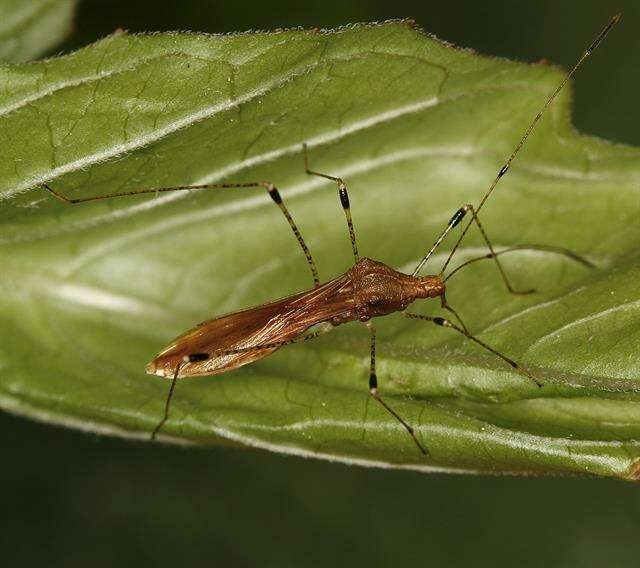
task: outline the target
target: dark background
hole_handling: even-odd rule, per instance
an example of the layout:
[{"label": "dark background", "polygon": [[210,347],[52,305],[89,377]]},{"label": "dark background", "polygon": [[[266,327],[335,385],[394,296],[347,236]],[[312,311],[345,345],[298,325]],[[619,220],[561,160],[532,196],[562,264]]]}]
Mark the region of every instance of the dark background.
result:
[{"label": "dark background", "polygon": [[[323,566],[339,564],[353,566],[427,565],[434,566],[637,566],[640,555],[640,494],[637,486],[613,480],[461,477],[363,469],[235,449],[184,449],[109,439],[37,424],[2,414],[0,420],[2,445],[0,546],[7,566],[125,566],[134,565]],[[133,31],[186,29],[213,32],[295,26],[332,27],[350,22],[410,17],[439,37],[484,53],[531,61],[544,58],[567,67],[615,12],[623,11],[623,22],[576,79],[575,123],[580,131],[631,144],[640,144],[637,97],[640,80],[640,4],[636,1],[538,1],[520,2],[492,0],[422,1],[282,1],[244,2],[88,0],[81,4],[73,34],[61,49],[75,49],[120,27]]]}]

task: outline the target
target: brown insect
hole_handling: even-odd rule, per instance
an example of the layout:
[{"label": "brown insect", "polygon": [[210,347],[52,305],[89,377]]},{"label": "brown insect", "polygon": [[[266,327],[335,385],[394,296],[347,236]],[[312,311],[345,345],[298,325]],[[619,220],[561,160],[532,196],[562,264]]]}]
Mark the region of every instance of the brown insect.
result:
[{"label": "brown insect", "polygon": [[[498,257],[511,251],[525,249],[542,250],[563,255],[586,266],[593,264],[568,250],[560,247],[526,245],[495,251],[478,217],[478,213],[510,166],[543,114],[578,68],[601,42],[621,17],[617,14],[604,28],[548,98],[495,178],[477,208],[467,204],[457,210],[440,236],[410,275],[399,272],[380,262],[359,256],[346,184],[341,178],[309,170],[306,144],[303,147],[306,174],[323,177],[336,183],[341,204],[345,214],[355,262],[343,275],[325,283],[320,283],[316,265],[306,244],[275,186],[269,182],[209,184],[146,189],[71,200],[44,183],[44,188],[67,205],[118,197],[183,190],[264,187],[285,216],[305,256],[314,280],[314,288],[267,304],[208,320],[175,339],[146,366],[147,373],[172,379],[163,417],[152,433],[152,440],[168,418],[170,402],[178,379],[219,374],[264,358],[285,345],[311,340],[339,325],[352,321],[365,322],[371,333],[369,392],[406,430],[422,453],[427,454],[425,446],[420,442],[411,426],[379,396],[376,370],[376,333],[371,319],[401,311],[405,317],[427,321],[456,331],[497,356],[538,385],[543,386],[517,363],[472,335],[446,299],[446,281],[455,273],[469,264],[492,258],[510,294],[527,294],[534,290],[517,291],[511,285]],[[477,226],[489,251],[486,255],[468,260],[445,276],[447,267],[472,223]],[[472,216],[462,231],[438,275],[418,276],[420,271],[450,231],[460,223],[469,212]],[[441,307],[449,312],[457,323],[448,319],[403,312],[415,300],[440,297]]]}]

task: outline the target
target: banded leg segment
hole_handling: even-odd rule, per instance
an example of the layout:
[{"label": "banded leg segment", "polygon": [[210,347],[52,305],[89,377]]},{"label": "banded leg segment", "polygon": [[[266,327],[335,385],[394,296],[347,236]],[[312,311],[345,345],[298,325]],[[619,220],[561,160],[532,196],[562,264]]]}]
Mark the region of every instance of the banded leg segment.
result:
[{"label": "banded leg segment", "polygon": [[350,209],[350,205],[347,188],[345,182],[340,178],[310,170],[308,162],[308,154],[307,145],[303,143],[303,149],[305,172],[309,175],[313,175],[333,181],[337,183],[339,196],[342,207],[344,211],[348,226],[349,235],[352,247],[354,257],[356,264],[359,260],[359,254],[358,252],[354,227]]},{"label": "banded leg segment", "polygon": [[280,194],[277,189],[273,184],[269,184],[267,187],[269,194],[281,210],[292,230],[304,254],[311,271],[315,287],[319,286],[320,282],[317,267],[308,247],[305,242],[298,228],[283,201]]},{"label": "banded leg segment", "polygon": [[121,197],[126,197],[147,194],[155,194],[178,191],[249,188],[264,187],[272,199],[279,207],[292,230],[304,254],[311,271],[315,286],[320,285],[317,267],[308,247],[286,206],[276,186],[272,182],[263,181],[261,182],[231,183],[189,185],[155,188],[149,188],[125,192],[119,192],[103,195],[84,198],[71,199],[56,191],[47,184],[43,184],[44,188],[60,201],[70,205]]},{"label": "banded leg segment", "polygon": [[375,327],[368,321],[367,326],[370,330],[371,335],[370,348],[370,365],[369,392],[372,397],[404,427],[415,443],[423,455],[428,455],[428,452],[418,439],[413,428],[392,408],[381,398],[378,392],[378,386],[376,370],[376,334]]},{"label": "banded leg segment", "polygon": [[452,329],[463,335],[480,346],[489,351],[504,361],[517,371],[532,380],[539,388],[544,385],[532,376],[532,375],[516,362],[477,338],[465,329],[442,317],[435,317],[405,312],[404,314],[407,318],[433,322],[436,325]]}]

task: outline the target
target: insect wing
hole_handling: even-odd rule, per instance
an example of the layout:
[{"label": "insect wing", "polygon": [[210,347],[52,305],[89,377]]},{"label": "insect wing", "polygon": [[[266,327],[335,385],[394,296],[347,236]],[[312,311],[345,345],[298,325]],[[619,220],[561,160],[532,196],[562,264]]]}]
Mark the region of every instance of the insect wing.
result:
[{"label": "insect wing", "polygon": [[349,317],[354,308],[353,289],[352,281],[346,274],[313,289],[266,304],[206,321],[177,338],[161,352],[147,368],[148,372],[167,377],[172,377],[176,367],[186,356],[205,353],[210,357],[205,360],[194,361],[181,365],[179,377],[219,374],[265,357],[278,349],[281,345],[270,347],[260,347],[294,340],[314,325],[336,318]]}]

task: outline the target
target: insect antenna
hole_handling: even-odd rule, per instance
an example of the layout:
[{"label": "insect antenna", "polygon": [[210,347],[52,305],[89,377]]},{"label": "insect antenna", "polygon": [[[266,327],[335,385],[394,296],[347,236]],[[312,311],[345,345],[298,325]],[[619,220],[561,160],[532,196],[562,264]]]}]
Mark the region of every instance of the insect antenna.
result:
[{"label": "insect antenna", "polygon": [[[475,218],[486,202],[503,176],[509,171],[512,163],[545,112],[578,69],[583,63],[595,50],[605,38],[609,32],[620,20],[622,14],[617,14],[612,18],[595,39],[583,53],[571,69],[566,73],[564,77],[543,105],[527,128],[524,134],[504,164],[500,169],[484,196],[475,210]],[[474,220],[473,218],[466,224],[443,266],[440,274],[442,275],[446,269]],[[503,272],[499,261],[494,255],[494,259],[501,272]],[[420,266],[425,263],[423,261]],[[491,252],[495,254],[493,250]]]}]

